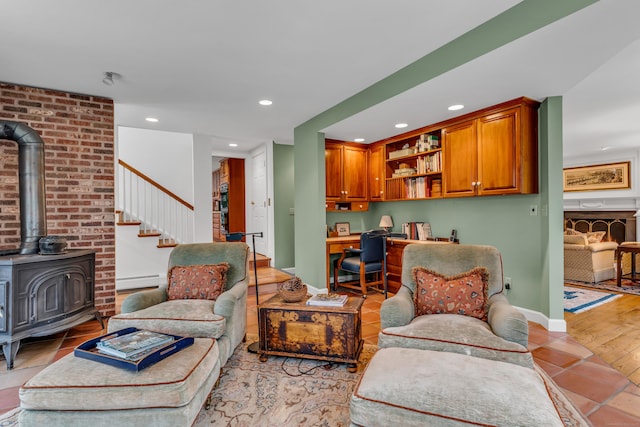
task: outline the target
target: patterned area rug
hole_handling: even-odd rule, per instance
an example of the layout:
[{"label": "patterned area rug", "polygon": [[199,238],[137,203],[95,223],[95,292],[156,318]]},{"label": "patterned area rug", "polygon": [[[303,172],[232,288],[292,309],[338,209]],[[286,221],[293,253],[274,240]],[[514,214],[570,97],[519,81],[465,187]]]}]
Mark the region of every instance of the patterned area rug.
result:
[{"label": "patterned area rug", "polygon": [[564,311],[572,313],[580,313],[596,307],[611,301],[616,298],[620,297],[621,295],[617,294],[578,288],[564,285]]},{"label": "patterned area rug", "polygon": [[621,285],[622,286],[618,287],[615,279],[612,279],[597,283],[584,282],[578,281],[565,280],[565,284],[570,285],[575,285],[587,287],[606,291],[619,292],[631,294],[640,296],[640,283],[625,279],[621,280]]},{"label": "patterned area rug", "polygon": [[211,408],[207,411],[202,409],[193,427],[290,426],[308,426],[345,427],[350,425],[349,408],[350,398],[357,382],[366,365],[378,347],[366,344],[360,356],[357,373],[348,373],[345,364],[331,364],[327,362],[303,359],[270,356],[265,363],[260,362],[257,355],[250,353],[242,346],[236,350],[223,370],[218,387],[214,390]]},{"label": "patterned area rug", "polygon": [[[247,352],[245,344],[237,349],[224,368],[219,385],[214,389],[212,405],[209,410],[202,409],[196,419],[193,427],[261,427],[288,426],[346,427],[350,425],[349,410],[349,401],[356,384],[364,368],[375,352],[376,346],[366,344],[361,355],[356,373],[349,373],[344,364],[328,366],[326,362],[280,357],[270,357],[266,363],[259,362],[257,355]],[[538,372],[545,383],[549,394],[566,427],[576,427],[588,425],[581,414],[544,371],[536,366]],[[20,408],[0,416],[0,427],[18,427],[17,420]]]}]

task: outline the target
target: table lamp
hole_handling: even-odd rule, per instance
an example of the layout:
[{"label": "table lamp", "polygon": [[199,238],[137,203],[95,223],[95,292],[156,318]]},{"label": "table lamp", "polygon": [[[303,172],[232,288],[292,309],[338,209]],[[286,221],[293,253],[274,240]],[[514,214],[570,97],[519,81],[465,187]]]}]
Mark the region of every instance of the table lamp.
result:
[{"label": "table lamp", "polygon": [[392,218],[388,215],[383,215],[378,226],[384,228],[385,231],[389,231],[389,229],[393,227],[393,225]]}]

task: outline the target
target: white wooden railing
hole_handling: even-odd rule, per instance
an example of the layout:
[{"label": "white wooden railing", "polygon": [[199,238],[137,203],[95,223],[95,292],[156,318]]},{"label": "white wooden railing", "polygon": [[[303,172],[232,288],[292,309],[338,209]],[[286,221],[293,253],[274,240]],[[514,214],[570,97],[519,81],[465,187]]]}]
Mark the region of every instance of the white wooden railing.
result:
[{"label": "white wooden railing", "polygon": [[121,213],[121,221],[126,223],[135,222],[140,222],[141,234],[148,234],[159,233],[160,244],[167,243],[189,243],[194,241],[194,207],[176,195],[123,161],[118,160],[118,177],[117,208]]}]

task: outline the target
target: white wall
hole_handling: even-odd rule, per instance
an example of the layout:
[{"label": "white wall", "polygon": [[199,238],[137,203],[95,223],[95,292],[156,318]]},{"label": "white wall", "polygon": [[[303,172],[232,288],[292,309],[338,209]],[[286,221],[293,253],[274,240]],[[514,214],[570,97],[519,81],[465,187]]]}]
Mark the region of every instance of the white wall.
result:
[{"label": "white wall", "polygon": [[[595,155],[569,158],[564,158],[563,168],[630,161],[630,188],[619,190],[593,191],[567,192],[563,193],[563,203],[565,211],[609,211],[636,210],[640,209],[640,151],[604,151]],[[640,227],[637,227],[637,236],[636,240],[640,241]]]},{"label": "white wall", "polygon": [[[118,158],[127,163],[186,201],[194,205],[194,173],[193,160],[194,156],[193,147],[194,143],[192,134],[177,133],[125,127],[118,127]],[[207,158],[210,158],[210,153],[207,153]]]},{"label": "white wall", "polygon": [[201,135],[193,135],[193,154],[194,188],[194,242],[211,242],[213,239],[212,213],[213,209],[212,202],[212,157],[211,150],[212,142],[210,137]]}]

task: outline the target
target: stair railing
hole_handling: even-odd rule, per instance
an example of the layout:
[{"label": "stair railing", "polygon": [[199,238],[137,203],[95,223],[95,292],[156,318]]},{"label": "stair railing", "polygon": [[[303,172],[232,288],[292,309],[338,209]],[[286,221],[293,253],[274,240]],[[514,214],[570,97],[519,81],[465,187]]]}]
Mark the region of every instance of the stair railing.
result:
[{"label": "stair railing", "polygon": [[140,222],[140,234],[159,234],[160,245],[175,243],[189,243],[194,241],[194,206],[184,200],[122,160],[118,160],[118,192],[117,197],[118,209],[121,213],[122,222]]}]

